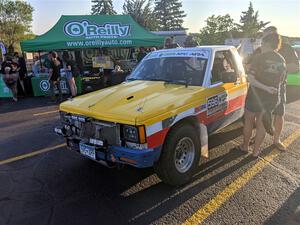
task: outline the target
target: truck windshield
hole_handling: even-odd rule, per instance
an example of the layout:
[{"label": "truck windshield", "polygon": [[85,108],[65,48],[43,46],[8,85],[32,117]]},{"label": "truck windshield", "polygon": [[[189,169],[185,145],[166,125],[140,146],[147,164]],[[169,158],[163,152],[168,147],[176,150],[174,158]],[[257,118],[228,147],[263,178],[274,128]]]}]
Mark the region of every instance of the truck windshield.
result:
[{"label": "truck windshield", "polygon": [[207,59],[200,58],[194,57],[166,57],[164,58],[152,58],[143,60],[135,69],[127,79],[128,81],[133,80],[142,80],[159,81],[163,81],[178,84],[185,84],[197,86],[201,86],[203,82],[206,66]]}]

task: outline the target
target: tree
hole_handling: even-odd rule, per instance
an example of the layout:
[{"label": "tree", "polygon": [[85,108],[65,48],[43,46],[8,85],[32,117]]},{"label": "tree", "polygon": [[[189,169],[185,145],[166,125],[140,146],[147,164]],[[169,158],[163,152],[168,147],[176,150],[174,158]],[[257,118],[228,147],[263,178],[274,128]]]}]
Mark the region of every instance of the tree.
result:
[{"label": "tree", "polygon": [[147,29],[150,30],[156,30],[157,25],[152,7],[152,1],[150,0],[125,0],[123,7],[123,14],[125,14],[129,15],[142,26]]},{"label": "tree", "polygon": [[200,30],[200,34],[197,37],[198,41],[203,45],[203,44],[207,45],[212,44],[224,44],[225,39],[230,38],[231,36],[231,32],[235,31],[236,29],[236,25],[235,27],[234,20],[230,17],[229,13],[224,16],[219,15],[217,16],[213,15],[207,18],[205,22],[206,22],[206,26]]},{"label": "tree", "polygon": [[256,37],[258,32],[268,24],[271,22],[267,22],[259,21],[258,17],[258,11],[255,12],[251,1],[249,4],[248,10],[247,11],[243,11],[241,16],[240,17],[240,23],[242,24],[237,24],[238,29],[244,34],[244,37]]},{"label": "tree", "polygon": [[182,5],[182,3],[178,0],[155,0],[155,8],[154,10],[156,15],[158,28],[160,30],[180,30],[184,29],[182,25],[183,25],[184,20],[182,19],[187,16],[186,15],[182,9],[181,11]]},{"label": "tree", "polygon": [[94,15],[113,15],[117,14],[113,7],[112,0],[92,0],[92,10],[91,14]]},{"label": "tree", "polygon": [[14,50],[15,46],[16,48],[20,41],[26,39],[27,35],[31,32],[32,13],[34,9],[30,4],[23,1],[18,0],[14,1],[10,0],[0,0],[0,38],[4,43],[8,49]]}]

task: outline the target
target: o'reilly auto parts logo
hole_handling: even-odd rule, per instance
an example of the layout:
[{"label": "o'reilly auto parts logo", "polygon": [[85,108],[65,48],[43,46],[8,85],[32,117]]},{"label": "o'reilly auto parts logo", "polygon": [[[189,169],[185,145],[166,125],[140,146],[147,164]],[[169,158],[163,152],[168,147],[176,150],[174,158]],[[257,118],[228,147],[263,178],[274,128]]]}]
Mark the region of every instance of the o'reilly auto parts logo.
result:
[{"label": "o'reilly auto parts logo", "polygon": [[49,90],[50,89],[50,85],[48,81],[49,80],[42,80],[40,83],[40,89],[45,92]]},{"label": "o'reilly auto parts logo", "polygon": [[126,37],[130,35],[130,25],[123,25],[119,23],[108,23],[101,25],[91,24],[89,21],[85,20],[80,22],[76,21],[72,21],[65,24],[64,29],[64,33],[67,35],[71,37],[85,37],[86,39],[93,38],[111,38]]}]

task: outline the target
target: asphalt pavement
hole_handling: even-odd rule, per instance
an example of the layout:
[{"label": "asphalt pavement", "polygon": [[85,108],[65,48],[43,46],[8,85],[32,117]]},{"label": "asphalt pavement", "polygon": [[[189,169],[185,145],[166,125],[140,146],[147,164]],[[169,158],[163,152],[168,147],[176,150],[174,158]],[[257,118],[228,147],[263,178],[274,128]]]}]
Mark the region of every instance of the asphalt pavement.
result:
[{"label": "asphalt pavement", "polygon": [[286,116],[286,122],[282,138],[288,146],[288,151],[283,153],[273,148],[271,136],[266,138],[262,155],[257,159],[248,154],[235,150],[236,146],[241,143],[242,123],[238,122],[211,136],[209,140],[210,155],[209,159],[202,159],[197,173],[190,183],[180,188],[171,187],[161,182],[150,168],[145,170],[128,167],[120,169],[108,169],[65,148],[63,140],[53,133],[53,129],[59,122],[58,105],[50,103],[46,98],[25,98],[16,103],[8,99],[0,99],[0,225],[44,225],[119,224],[200,224],[217,225],[221,224],[270,225],[300,225],[300,97],[299,88],[290,90]]}]

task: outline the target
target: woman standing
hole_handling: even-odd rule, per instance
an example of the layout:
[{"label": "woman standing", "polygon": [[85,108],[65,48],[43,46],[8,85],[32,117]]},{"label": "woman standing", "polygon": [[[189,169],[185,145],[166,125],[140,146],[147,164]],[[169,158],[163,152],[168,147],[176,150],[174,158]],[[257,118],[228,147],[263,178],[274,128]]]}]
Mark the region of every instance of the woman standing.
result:
[{"label": "woman standing", "polygon": [[60,82],[60,74],[61,64],[59,60],[57,59],[58,55],[57,52],[53,51],[48,54],[48,56],[50,61],[49,66],[49,77],[50,89],[51,99],[52,101],[56,101],[55,98],[55,89],[58,89],[59,95],[59,100],[62,101],[62,94]]},{"label": "woman standing", "polygon": [[244,151],[249,151],[249,143],[252,133],[253,125],[256,118],[256,132],[253,156],[257,157],[261,151],[260,147],[265,137],[266,131],[271,134],[273,133],[272,118],[272,113],[280,101],[280,89],[286,77],[286,66],[284,58],[277,52],[281,44],[281,38],[277,33],[273,33],[266,36],[262,40],[262,48],[261,46],[262,53],[254,57],[251,63],[248,76],[250,85],[246,100],[245,113],[245,123],[243,132],[244,138],[244,142],[239,148]]},{"label": "woman standing", "polygon": [[71,59],[69,53],[66,51],[64,51],[62,56],[64,64],[65,71],[66,73],[66,77],[69,87],[71,93],[71,97],[75,97],[77,94],[77,87],[75,82],[75,78],[74,78],[77,72],[76,69],[76,65],[75,61]]}]

